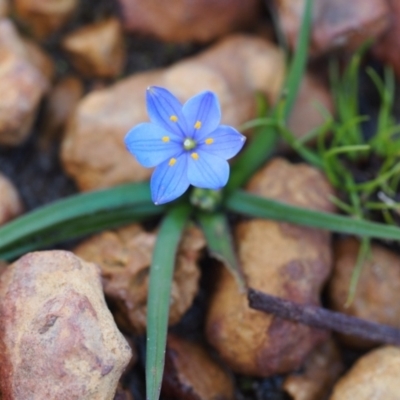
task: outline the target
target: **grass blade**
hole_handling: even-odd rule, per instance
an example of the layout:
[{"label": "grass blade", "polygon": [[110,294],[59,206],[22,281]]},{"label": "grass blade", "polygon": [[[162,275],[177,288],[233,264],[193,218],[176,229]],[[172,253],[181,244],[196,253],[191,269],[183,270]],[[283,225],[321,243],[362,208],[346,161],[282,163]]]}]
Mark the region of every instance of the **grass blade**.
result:
[{"label": "grass blade", "polygon": [[265,198],[241,191],[236,191],[226,200],[226,206],[230,211],[249,216],[274,220],[312,227],[337,232],[358,235],[358,236],[394,240],[400,240],[400,228],[386,225],[323,212],[311,210],[286,204],[278,201]]},{"label": "grass blade", "polygon": [[202,213],[198,215],[198,220],[205,236],[207,243],[208,249],[213,257],[223,262],[226,267],[228,268],[235,278],[241,291],[245,292],[246,285],[240,266],[236,257],[231,233],[226,216],[221,213]]},{"label": "grass blade", "polygon": [[0,228],[0,250],[14,242],[48,229],[52,227],[76,218],[94,214],[98,212],[109,210],[116,208],[140,205],[147,205],[150,207],[158,208],[151,201],[150,190],[148,182],[143,182],[139,183],[132,183],[123,185],[109,189],[75,195],[70,197],[39,208],[14,220]]},{"label": "grass blade", "polygon": [[176,252],[185,226],[189,217],[190,209],[188,205],[178,205],[167,214],[162,223],[158,234],[153,256],[150,270],[148,304],[147,311],[147,343],[146,366],[146,398],[149,400],[158,400],[160,392],[164,367],[166,341],[170,300],[171,285],[175,263]]}]

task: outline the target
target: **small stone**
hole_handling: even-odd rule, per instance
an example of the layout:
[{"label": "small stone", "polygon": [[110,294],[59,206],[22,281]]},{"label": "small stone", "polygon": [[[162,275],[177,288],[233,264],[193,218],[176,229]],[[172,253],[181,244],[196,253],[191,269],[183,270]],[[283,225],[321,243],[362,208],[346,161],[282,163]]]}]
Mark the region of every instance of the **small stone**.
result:
[{"label": "small stone", "polygon": [[189,2],[185,0],[172,0],[165,2],[150,0],[118,0],[120,5],[124,28],[128,31],[151,35],[165,41],[180,42],[196,41],[201,42],[208,42],[224,35],[234,30],[253,26],[258,22],[261,11],[261,2],[257,0],[193,0]]},{"label": "small stone", "polygon": [[42,74],[50,83],[53,79],[55,74],[55,67],[53,59],[35,42],[32,40],[27,39],[23,39],[25,48],[26,56],[25,55],[26,60],[33,64]]},{"label": "small stone", "polygon": [[0,387],[4,398],[16,400],[37,399],[53,399],[108,400],[113,399],[119,379],[131,356],[131,350],[122,335],[117,329],[111,314],[106,305],[101,285],[99,270],[97,266],[83,261],[68,251],[45,251],[29,253],[8,267],[0,277],[0,346]]},{"label": "small stone", "polygon": [[9,12],[9,0],[0,0],[0,18],[8,16]]},{"label": "small stone", "polygon": [[122,30],[119,21],[115,17],[110,19],[85,26],[68,34],[62,41],[62,47],[68,54],[74,67],[82,74],[87,77],[114,78],[121,74],[125,65],[126,55]]},{"label": "small stone", "polygon": [[32,35],[39,39],[43,39],[62,28],[76,10],[79,3],[78,0],[14,0],[14,7],[17,18],[26,25]]},{"label": "small stone", "polygon": [[302,81],[296,101],[288,121],[288,127],[296,138],[301,138],[314,129],[322,125],[326,120],[320,110],[321,107],[334,115],[334,108],[332,96],[328,87],[317,77],[310,73],[306,73]]},{"label": "small stone", "polygon": [[[333,273],[330,279],[328,293],[331,307],[335,310],[346,314],[400,329],[400,258],[398,254],[377,244],[372,244],[370,256],[363,265],[354,300],[346,307],[352,273],[356,265],[360,246],[359,240],[352,238],[347,238],[336,241],[334,248],[334,266]],[[360,348],[369,348],[375,344],[355,337],[340,335],[341,339],[349,346]]]},{"label": "small stone", "polygon": [[0,226],[19,215],[23,212],[23,206],[19,195],[16,189],[10,180],[0,173],[0,194],[1,192],[0,201]]},{"label": "small stone", "polygon": [[42,145],[47,146],[55,139],[61,139],[64,132],[64,129],[69,119],[75,110],[80,99],[83,95],[84,91],[83,83],[76,77],[72,75],[68,75],[63,78],[53,86],[46,99],[43,116],[40,141]]},{"label": "small stone", "polygon": [[385,346],[370,352],[360,358],[346,375],[339,380],[335,386],[330,400],[399,400],[400,386],[399,374],[400,368],[400,348],[392,346]]},{"label": "small stone", "polygon": [[165,69],[135,74],[134,76],[124,79],[104,90],[98,90],[84,97],[80,102],[68,128],[63,142],[61,158],[65,170],[75,181],[81,190],[88,190],[113,186],[125,182],[147,180],[153,171],[139,165],[126,149],[123,140],[128,130],[137,124],[148,120],[145,101],[145,93],[148,86],[154,85],[163,86],[170,90],[183,102],[194,95],[204,90],[212,90],[218,95],[222,110],[222,123],[238,127],[241,124],[256,116],[256,91],[263,92],[271,103],[276,102],[285,74],[285,66],[283,54],[279,49],[270,43],[259,38],[242,35],[235,35],[225,39],[199,55],[179,62]]},{"label": "small stone", "polygon": [[383,63],[391,66],[398,78],[400,75],[400,2],[397,0],[387,0],[390,8],[390,24],[389,28],[383,36],[376,41],[372,49],[375,56]]},{"label": "small stone", "polygon": [[[374,39],[385,32],[389,24],[391,16],[390,10],[386,0],[370,0],[366,2],[363,0],[355,0],[351,1],[343,0],[321,0],[314,2],[313,15],[313,22],[311,38],[310,51],[315,56],[332,51],[338,48],[344,48],[351,51],[356,49],[362,44],[369,39]],[[275,0],[278,16],[282,29],[291,48],[295,48],[300,29],[305,0]]]},{"label": "small stone", "polygon": [[30,132],[40,102],[48,87],[49,83],[46,78],[29,59],[29,51],[25,45],[25,43],[18,34],[12,22],[6,19],[0,19],[0,94],[0,145],[16,146],[23,142],[27,137]]},{"label": "small stone", "polygon": [[311,352],[300,372],[292,374],[285,378],[283,385],[283,389],[289,394],[291,399],[296,400],[317,400],[326,399],[332,389],[333,385],[337,380],[343,371],[344,367],[339,349],[332,339],[319,346]]},{"label": "small stone", "polygon": [[[246,295],[239,293],[238,286],[230,273],[224,267],[216,279],[216,286],[211,299],[206,324],[206,332],[208,340],[216,349],[221,357],[232,370],[241,374],[267,377],[277,374],[290,372],[300,367],[313,348],[327,338],[326,332],[301,324],[281,319],[249,308]],[[238,257],[248,284],[251,288],[302,304],[313,305],[320,305],[320,292],[330,273],[332,261],[330,243],[330,236],[328,232],[269,220],[253,219],[238,224],[235,229]],[[248,192],[301,207],[328,212],[335,211],[328,197],[333,194],[333,189],[321,172],[305,164],[293,165],[282,159],[275,159],[253,176],[247,187]]]},{"label": "small stone", "polygon": [[201,400],[232,400],[235,398],[234,393],[234,388],[232,379],[225,369],[210,356],[209,351],[199,344],[182,339],[175,335],[168,334],[167,345],[165,359],[165,368],[162,387],[162,394],[167,398],[179,400],[188,400],[192,399]]},{"label": "small stone", "polygon": [[[95,263],[101,267],[105,295],[113,311],[114,317],[119,327],[126,332],[141,334],[145,333],[147,312],[148,277],[157,233],[153,232],[146,232],[139,225],[135,224],[113,231],[106,231],[87,240],[74,249],[74,253],[86,260]],[[173,278],[170,303],[169,324],[172,325],[178,322],[191,305],[198,290],[200,274],[197,264],[201,249],[205,246],[204,237],[198,229],[190,228],[184,235],[179,249]]]}]

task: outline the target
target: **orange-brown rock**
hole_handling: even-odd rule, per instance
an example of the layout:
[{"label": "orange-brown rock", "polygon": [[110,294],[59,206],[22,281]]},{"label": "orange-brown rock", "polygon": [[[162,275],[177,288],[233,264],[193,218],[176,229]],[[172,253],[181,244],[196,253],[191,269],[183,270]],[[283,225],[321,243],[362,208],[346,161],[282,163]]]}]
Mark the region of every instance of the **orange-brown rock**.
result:
[{"label": "orange-brown rock", "polygon": [[1,391],[5,399],[78,399],[82,400],[103,399],[113,399],[119,379],[131,356],[131,351],[127,343],[117,328],[104,300],[99,270],[97,266],[83,261],[68,251],[46,251],[27,254],[11,265],[7,269],[0,277],[0,380]]},{"label": "orange-brown rock", "polygon": [[[239,293],[237,285],[230,273],[225,268],[220,271],[212,297],[206,324],[207,339],[217,350],[225,362],[236,372],[249,375],[266,376],[293,371],[301,366],[306,357],[317,344],[326,339],[326,333],[307,326],[275,317],[249,308],[246,295]],[[249,287],[302,304],[318,305],[322,287],[330,273],[332,260],[330,244],[330,234],[324,231],[267,220],[254,219],[249,221],[239,223],[235,230],[235,234],[239,259]],[[328,182],[321,172],[305,164],[293,165],[282,159],[275,159],[257,173],[248,184],[247,190],[255,194],[303,207],[328,212],[335,210],[328,198],[334,192]]]},{"label": "orange-brown rock", "polygon": [[119,20],[114,17],[109,19],[85,26],[68,34],[62,41],[62,48],[67,52],[74,67],[82,74],[87,77],[114,78],[121,74],[125,65],[126,55],[122,31]]},{"label": "orange-brown rock", "polygon": [[36,112],[42,97],[46,91],[48,86],[48,82],[46,78],[30,60],[30,52],[27,48],[24,41],[20,37],[11,21],[6,19],[0,19],[0,122],[0,144],[14,146],[19,144],[24,141],[29,133],[34,120],[36,116]]},{"label": "orange-brown rock", "polygon": [[182,339],[175,335],[168,335],[166,352],[165,365],[162,388],[162,393],[168,398],[179,400],[232,400],[235,398],[234,393],[234,388],[232,379],[225,369],[211,357],[208,350],[199,344]]},{"label": "orange-brown rock", "polygon": [[63,78],[53,86],[46,99],[45,102],[43,121],[41,129],[41,136],[40,141],[44,146],[56,138],[61,139],[67,122],[73,113],[80,99],[83,95],[84,91],[83,83],[76,77],[72,75],[68,75]]},{"label": "orange-brown rock", "polygon": [[400,386],[399,374],[400,368],[400,348],[392,346],[385,346],[370,352],[360,358],[347,374],[339,380],[335,386],[330,400],[345,400],[349,399],[366,400],[399,400]]},{"label": "orange-brown rock", "polygon": [[245,1],[235,0],[194,0],[190,1],[184,0],[172,0],[167,3],[154,0],[119,0],[121,8],[124,27],[129,31],[152,35],[165,41],[182,42],[192,41],[207,42],[217,38],[237,29],[252,26],[258,22],[261,5],[259,0],[249,0]]},{"label": "orange-brown rock", "polygon": [[304,75],[295,104],[288,120],[288,127],[298,139],[324,123],[325,119],[320,110],[322,108],[334,115],[334,108],[332,96],[328,87],[319,79],[312,74],[310,73]]},{"label": "orange-brown rock", "polygon": [[76,182],[81,190],[88,190],[116,185],[124,182],[146,180],[151,174],[151,170],[141,167],[125,148],[123,139],[129,129],[135,125],[148,119],[145,102],[145,92],[147,87],[151,85],[163,86],[172,91],[182,102],[203,90],[212,90],[218,95],[221,103],[223,123],[237,126],[254,117],[256,112],[255,91],[265,92],[271,102],[276,100],[284,78],[285,68],[283,55],[280,50],[264,40],[249,36],[237,35],[229,37],[197,56],[182,61],[166,69],[136,74],[120,81],[107,89],[95,91],[82,99],[68,128],[62,148],[62,159],[65,170]]},{"label": "orange-brown rock", "polygon": [[373,54],[382,62],[391,66],[398,77],[400,77],[400,2],[397,0],[387,0],[389,5],[391,14],[390,25],[387,31],[375,44],[373,48]]},{"label": "orange-brown rock", "polygon": [[9,179],[0,173],[0,194],[1,192],[0,201],[0,225],[5,223],[21,214],[23,211],[23,206],[19,195],[16,189]]},{"label": "orange-brown rock", "polygon": [[[389,25],[391,16],[389,7],[386,0],[371,0],[367,2],[363,0],[355,0],[351,1],[343,0],[320,0],[314,2],[313,15],[313,21],[310,50],[313,55],[317,55],[331,51],[338,48],[345,48],[349,50],[354,50],[367,40],[375,38],[384,33]],[[275,0],[275,4],[282,29],[291,48],[295,47],[299,33],[305,0]]]},{"label": "orange-brown rock", "polygon": [[40,39],[44,39],[48,36],[62,28],[76,10],[78,5],[78,0],[14,0],[14,9],[17,17],[29,30],[31,34]]},{"label": "orange-brown rock", "polygon": [[25,53],[25,59],[35,66],[48,81],[52,81],[54,77],[55,71],[55,67],[54,62],[50,55],[45,52],[37,43],[32,40],[28,39],[24,39]]},{"label": "orange-brown rock", "polygon": [[323,400],[327,398],[331,391],[333,386],[343,371],[344,367],[339,349],[333,340],[329,340],[316,348],[308,357],[303,367],[299,373],[291,374],[285,378],[283,385],[283,389],[288,393],[293,400]]},{"label": "orange-brown rock", "polygon": [[[331,306],[334,310],[371,321],[400,328],[400,259],[399,255],[377,244],[372,244],[370,256],[363,265],[354,300],[346,308],[346,304],[352,273],[356,264],[360,246],[359,240],[352,238],[347,238],[336,241],[334,248],[334,269],[329,284],[329,297]],[[374,344],[354,337],[340,335],[341,339],[345,341],[347,345],[360,348],[368,348]]]},{"label": "orange-brown rock", "polygon": [[7,0],[0,0],[0,18],[5,17],[8,15],[9,11],[9,1]]},{"label": "orange-brown rock", "polygon": [[[146,325],[148,281],[149,268],[151,264],[152,254],[156,239],[156,232],[146,232],[139,225],[135,224],[113,231],[106,231],[85,241],[74,250],[75,254],[88,261],[93,262],[100,266],[102,273],[104,290],[108,301],[113,311],[114,317],[118,325],[125,331],[140,334],[144,333]],[[170,325],[177,323],[191,305],[197,292],[200,272],[196,263],[205,244],[203,236],[199,230],[191,228],[184,235],[178,251],[171,292],[169,321]]]}]

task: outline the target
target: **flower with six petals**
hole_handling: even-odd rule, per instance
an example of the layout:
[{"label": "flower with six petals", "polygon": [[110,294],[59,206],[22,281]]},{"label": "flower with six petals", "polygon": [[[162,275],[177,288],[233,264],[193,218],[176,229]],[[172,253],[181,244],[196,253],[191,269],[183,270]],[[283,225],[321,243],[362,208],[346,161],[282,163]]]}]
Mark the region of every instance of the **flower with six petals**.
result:
[{"label": "flower with six petals", "polygon": [[151,179],[150,184],[153,202],[158,205],[174,200],[185,192],[190,185],[201,188],[212,189],[219,189],[226,185],[229,177],[229,165],[227,161],[238,153],[244,145],[245,137],[232,127],[220,124],[221,116],[219,101],[213,92],[205,91],[189,99],[183,106],[175,96],[164,88],[153,86],[147,89],[146,97],[148,114],[151,122],[142,123],[131,129],[125,137],[125,144],[127,148],[136,158],[140,164],[146,167],[156,167]]}]

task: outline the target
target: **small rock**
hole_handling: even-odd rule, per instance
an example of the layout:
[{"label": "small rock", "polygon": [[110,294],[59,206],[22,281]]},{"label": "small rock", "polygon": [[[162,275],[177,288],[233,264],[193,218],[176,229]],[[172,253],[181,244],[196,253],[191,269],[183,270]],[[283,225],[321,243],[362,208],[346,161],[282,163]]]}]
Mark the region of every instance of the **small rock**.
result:
[{"label": "small rock", "polygon": [[382,62],[391,66],[398,77],[400,77],[400,2],[397,0],[387,0],[390,8],[390,12],[391,16],[389,29],[387,31],[380,39],[376,41],[372,50],[374,55]]},{"label": "small rock", "polygon": [[[389,24],[391,16],[390,10],[386,0],[371,0],[367,2],[363,0],[355,0],[351,1],[343,0],[321,0],[314,2],[313,15],[313,23],[310,50],[314,56],[329,52],[338,48],[344,48],[351,51],[356,49],[367,40],[375,38],[384,33]],[[291,48],[295,48],[300,29],[305,0],[275,0],[278,16],[282,29]]]},{"label": "small rock", "polygon": [[183,339],[169,333],[167,341],[167,345],[165,359],[165,368],[162,387],[162,392],[165,397],[178,400],[232,400],[235,398],[234,393],[234,388],[232,379],[224,369],[214,360],[210,357],[209,353],[203,346]]},{"label": "small rock", "polygon": [[1,192],[0,201],[0,226],[19,215],[23,212],[23,206],[19,195],[16,189],[9,179],[0,173],[0,194]]},{"label": "small rock", "polygon": [[[239,373],[264,377],[292,371],[300,367],[311,350],[326,338],[326,333],[308,326],[281,319],[249,308],[246,295],[238,293],[238,286],[230,273],[224,268],[220,271],[212,297],[206,324],[206,332],[209,342],[213,345],[230,368]],[[330,234],[324,231],[267,220],[255,219],[239,223],[235,229],[235,234],[239,259],[249,287],[302,304],[313,305],[320,305],[320,293],[323,285],[330,274],[331,264]],[[253,176],[247,188],[249,192],[295,205],[321,211],[332,212],[334,208],[329,200],[329,195],[333,194],[333,190],[324,176],[317,170],[305,164],[292,165],[283,159],[275,159]]]},{"label": "small rock", "polygon": [[325,122],[325,118],[320,111],[319,106],[333,114],[334,114],[334,108],[332,96],[328,87],[324,84],[315,76],[310,73],[306,73],[302,81],[296,101],[288,121],[288,127],[293,133],[295,137],[300,138],[321,125]]},{"label": "small rock", "polygon": [[193,0],[189,2],[185,0],[171,0],[167,2],[161,2],[145,0],[118,0],[120,4],[124,28],[129,31],[152,35],[164,41],[181,42],[195,41],[200,42],[208,42],[240,28],[250,27],[257,23],[261,10],[260,0]]},{"label": "small rock", "polygon": [[78,5],[78,0],[55,0],[51,1],[47,0],[14,0],[14,7],[17,18],[27,26],[33,36],[40,39],[44,39],[64,26],[65,24],[76,10]]},{"label": "small rock", "polygon": [[[346,308],[346,302],[350,285],[351,276],[356,264],[360,246],[359,241],[353,237],[336,241],[334,248],[334,269],[330,280],[328,293],[331,306],[334,310],[363,319],[400,328],[400,259],[399,255],[377,244],[371,244],[371,255],[364,264],[358,283],[355,297],[352,303]],[[347,345],[358,348],[369,348],[375,344],[355,337],[340,335],[340,337]]]},{"label": "small rock", "polygon": [[82,82],[76,77],[71,75],[67,75],[55,84],[46,98],[43,116],[43,123],[40,131],[41,134],[40,143],[46,147],[54,138],[61,139],[67,122],[75,110],[80,99],[83,95],[84,89]]},{"label": "small rock", "polygon": [[235,35],[227,38],[201,54],[177,63],[169,68],[136,74],[119,82],[104,90],[98,90],[84,97],[80,102],[73,118],[68,127],[62,147],[62,160],[65,171],[74,179],[81,190],[89,190],[116,185],[124,182],[145,180],[150,177],[152,171],[141,166],[126,150],[123,139],[130,128],[137,124],[148,120],[145,101],[145,89],[151,85],[164,86],[173,92],[182,102],[203,90],[212,90],[218,95],[222,109],[222,122],[229,125],[237,126],[255,117],[256,109],[255,91],[262,91],[272,103],[276,100],[284,78],[285,66],[283,54],[279,49],[268,42],[258,38],[242,35]]},{"label": "small rock", "polygon": [[[114,231],[106,231],[83,242],[74,251],[78,256],[88,261],[93,262],[100,266],[102,273],[104,290],[108,301],[113,311],[114,317],[119,327],[125,331],[140,334],[145,333],[147,312],[148,274],[156,238],[156,233],[145,232],[139,225],[134,224]],[[179,250],[172,284],[170,305],[169,324],[176,324],[191,305],[197,292],[200,274],[197,264],[201,249],[205,246],[204,238],[199,230],[192,228],[185,233]]]},{"label": "small rock", "polygon": [[98,267],[93,264],[84,262],[70,252],[62,251],[47,251],[28,254],[9,266],[0,278],[0,343],[2,350],[0,354],[0,386],[4,398],[12,400],[41,399],[52,399],[109,400],[113,399],[119,379],[131,356],[131,350],[121,334],[117,329],[105,302]]},{"label": "small rock", "polygon": [[49,82],[53,80],[55,73],[55,67],[53,59],[38,45],[32,40],[24,39],[24,43],[26,55],[25,58],[36,67]]},{"label": "small rock", "polygon": [[385,346],[377,349],[368,353],[359,359],[347,374],[339,380],[335,386],[330,400],[399,400],[400,386],[399,374],[400,368],[400,348],[392,346]]},{"label": "small rock", "polygon": [[333,385],[343,371],[344,367],[339,349],[333,340],[329,340],[316,348],[308,357],[300,373],[291,374],[285,378],[283,385],[283,389],[288,393],[293,400],[323,400],[327,398],[332,389]]},{"label": "small rock", "polygon": [[68,54],[74,67],[82,74],[88,77],[110,78],[114,78],[121,74],[125,65],[126,55],[122,30],[119,22],[115,17],[108,20],[97,22],[74,31],[66,36],[61,43],[62,47]]},{"label": "small rock", "polygon": [[0,18],[8,16],[9,10],[9,0],[0,0]]},{"label": "small rock", "polygon": [[23,142],[28,135],[35,119],[37,110],[41,99],[46,91],[49,83],[45,77],[29,59],[29,49],[25,46],[25,42],[21,39],[11,21],[1,18],[0,23],[0,125],[0,144],[4,145],[15,146]]}]

